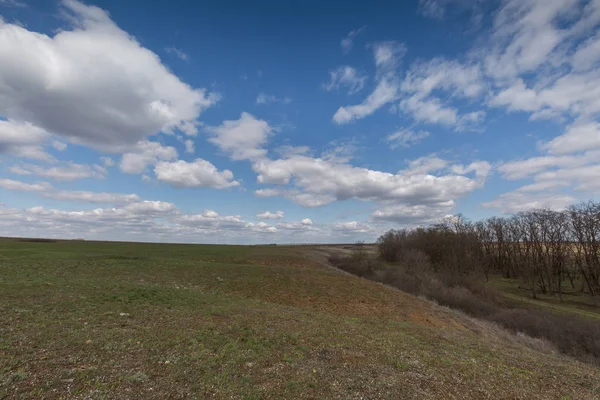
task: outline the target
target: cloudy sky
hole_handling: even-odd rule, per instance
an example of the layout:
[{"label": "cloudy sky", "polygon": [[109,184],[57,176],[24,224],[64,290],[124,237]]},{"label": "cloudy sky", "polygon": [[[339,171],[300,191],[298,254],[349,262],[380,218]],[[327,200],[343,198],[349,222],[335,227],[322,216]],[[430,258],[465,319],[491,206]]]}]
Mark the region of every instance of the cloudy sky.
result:
[{"label": "cloudy sky", "polygon": [[434,0],[351,2],[214,1],[158,1],[154,2],[106,0],[64,1],[0,0],[0,235],[125,240],[235,243],[344,242],[373,239],[388,228],[424,225],[458,212],[475,219],[540,207],[560,209],[573,202],[597,198],[600,186],[600,0]]}]

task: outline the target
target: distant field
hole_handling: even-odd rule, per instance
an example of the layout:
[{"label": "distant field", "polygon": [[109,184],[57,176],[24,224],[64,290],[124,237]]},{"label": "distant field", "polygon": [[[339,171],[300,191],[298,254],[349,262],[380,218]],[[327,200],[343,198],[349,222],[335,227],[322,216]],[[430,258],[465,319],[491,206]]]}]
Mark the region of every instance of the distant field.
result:
[{"label": "distant field", "polygon": [[77,241],[67,242],[24,242],[1,239],[0,250],[0,399],[468,399],[600,399],[600,369],[560,356],[532,349],[532,341],[511,336],[500,330],[390,288],[334,270],[326,265],[327,252],[348,250],[340,246],[237,246],[110,243]]}]

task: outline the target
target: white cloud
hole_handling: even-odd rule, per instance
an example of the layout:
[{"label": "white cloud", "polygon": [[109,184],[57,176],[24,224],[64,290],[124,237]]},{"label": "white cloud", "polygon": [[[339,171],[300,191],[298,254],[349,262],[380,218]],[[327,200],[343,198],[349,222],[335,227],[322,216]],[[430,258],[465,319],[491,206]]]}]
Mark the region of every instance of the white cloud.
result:
[{"label": "white cloud", "polygon": [[47,191],[52,188],[51,185],[45,182],[40,182],[32,184],[24,183],[24,182],[6,179],[0,179],[0,187],[9,190],[19,191],[42,192]]},{"label": "white cloud", "polygon": [[58,151],[62,151],[66,150],[67,146],[67,144],[63,142],[56,140],[55,139],[52,143],[52,146]]},{"label": "white cloud", "polygon": [[464,130],[478,125],[483,119],[486,114],[482,111],[475,111],[461,115],[455,107],[444,104],[440,98],[441,94],[452,99],[475,99],[481,96],[486,88],[481,70],[478,64],[462,64],[456,61],[437,58],[427,62],[423,62],[414,64],[404,78],[401,84],[402,98],[399,104],[400,109],[417,121],[421,122],[453,126],[458,130]]},{"label": "white cloud", "polygon": [[566,168],[570,169],[592,163],[600,160],[600,152],[596,151],[594,152],[588,152],[582,155],[563,155],[559,156],[549,155],[538,157],[534,157],[521,160],[515,160],[504,163],[498,167],[498,171],[502,173],[503,177],[510,180],[516,180],[526,178],[547,170],[551,168]]},{"label": "white cloud", "polygon": [[257,197],[271,197],[278,196],[282,193],[278,190],[269,188],[270,189],[259,189],[254,192]]},{"label": "white cloud", "polygon": [[256,99],[256,104],[263,105],[274,103],[290,104],[292,101],[291,97],[287,96],[280,98],[274,95],[270,95],[265,93],[260,92]]},{"label": "white cloud", "polygon": [[187,141],[186,139],[184,143],[185,145],[186,153],[192,153],[192,155],[195,151],[195,145],[193,140],[189,139]]},{"label": "white cloud", "polygon": [[371,216],[372,220],[378,222],[393,222],[405,225],[424,224],[439,222],[444,216],[451,212],[455,204],[452,199],[447,201],[441,201],[430,204],[394,204],[385,206],[375,211]]},{"label": "white cloud", "polygon": [[233,180],[233,173],[228,170],[218,171],[216,167],[208,161],[199,158],[192,162],[188,162],[181,160],[171,162],[161,161],[156,164],[154,171],[158,180],[169,184],[174,187],[180,188],[201,187],[209,187],[219,189],[227,188],[235,186],[239,186],[239,182]]},{"label": "white cloud", "polygon": [[247,222],[249,223],[246,223],[245,228],[252,230],[250,231],[259,232],[264,232],[273,233],[277,232],[277,228],[269,225],[263,222],[260,222],[256,224],[251,222]]},{"label": "white cloud", "polygon": [[216,211],[206,210],[202,214],[185,213],[177,209],[174,204],[160,201],[140,201],[117,207],[78,211],[66,211],[41,207],[33,207],[28,209],[0,208],[0,235],[69,238],[83,237],[87,239],[114,240],[136,240],[149,241],[223,243],[258,242],[271,242],[277,239],[291,241],[293,232],[288,230],[288,234],[272,236],[278,229],[263,222],[257,223],[248,222],[238,215],[219,215]]},{"label": "white cloud", "polygon": [[567,30],[559,27],[559,17],[566,17],[574,11],[573,6],[577,6],[577,0],[534,1],[506,0],[495,16],[495,29],[493,33],[494,48],[485,59],[487,73],[496,78],[509,79],[519,74],[534,71],[549,60],[549,56],[568,35]]},{"label": "white cloud", "polygon": [[167,47],[169,48],[165,48],[165,51],[170,54],[173,54],[178,58],[184,61],[189,61],[189,56],[187,53],[180,49],[173,47]]},{"label": "white cloud", "polygon": [[375,43],[373,46],[376,69],[378,69],[378,74],[386,73],[391,71],[398,66],[399,62],[404,56],[407,50],[405,45],[396,41],[386,41]]},{"label": "white cloud", "polygon": [[413,160],[409,161],[409,167],[401,172],[406,175],[417,175],[428,174],[434,172],[440,171],[448,167],[449,164],[448,161],[441,159],[434,154],[430,154],[432,155],[423,156]]},{"label": "white cloud", "polygon": [[394,71],[406,51],[406,47],[401,43],[394,41],[388,41],[386,42],[380,42],[373,45],[374,56],[377,72],[376,80],[377,84],[374,90],[362,103],[354,105],[340,107],[333,116],[333,121],[338,124],[345,124],[357,119],[361,119],[372,114],[385,105],[396,100],[399,93],[399,83]]},{"label": "white cloud", "polygon": [[457,61],[440,58],[436,58],[427,62],[423,62],[414,64],[406,75],[402,83],[402,91],[409,93],[416,93],[422,98],[429,96],[436,90],[443,90],[448,92],[453,96],[460,98],[477,98],[485,91],[486,85],[483,79],[483,74],[480,67],[477,63],[469,64],[462,64]]},{"label": "white cloud", "polygon": [[419,0],[419,9],[421,13],[425,16],[436,19],[443,19],[445,15],[445,4],[448,1],[440,0]]},{"label": "white cloud", "polygon": [[180,80],[163,65],[157,55],[142,46],[130,35],[118,27],[104,10],[94,6],[88,6],[73,0],[64,0],[63,5],[64,14],[73,25],[73,29],[62,29],[52,36],[30,31],[18,25],[0,21],[0,115],[22,124],[29,123],[46,132],[62,136],[74,142],[86,144],[103,150],[114,150],[135,144],[149,135],[180,129],[190,134],[196,133],[195,123],[201,112],[218,101],[218,95],[207,92],[203,89],[195,89]]},{"label": "white cloud", "polygon": [[261,158],[265,156],[268,151],[262,147],[266,143],[268,138],[275,130],[265,121],[258,119],[249,113],[243,112],[238,120],[228,120],[217,126],[204,128],[212,137],[208,140],[216,145],[223,151],[229,153],[232,160],[252,160]]},{"label": "white cloud", "polygon": [[600,123],[593,121],[581,121],[569,126],[565,133],[553,139],[543,146],[550,154],[565,154],[589,150],[600,149]]},{"label": "white cloud", "polygon": [[111,167],[115,165],[114,161],[112,158],[104,156],[103,155],[100,159],[106,168],[107,167]]},{"label": "white cloud", "polygon": [[[265,160],[255,163],[253,167],[258,174],[258,182],[263,184],[292,185],[292,189],[285,189],[276,193],[260,193],[262,194],[282,195],[301,205],[309,207],[321,206],[337,200],[354,199],[381,202],[392,201],[409,204],[429,204],[446,202],[463,196],[482,186],[491,166],[485,162],[475,162],[467,166],[454,166],[454,172],[450,174],[431,175],[430,172],[447,168],[448,162],[432,157],[415,160],[408,169],[395,174],[356,167],[344,162],[314,158],[302,155],[294,155],[284,159],[274,160]],[[473,178],[465,175],[474,174]]]},{"label": "white cloud", "polygon": [[383,106],[397,99],[398,97],[398,85],[396,81],[392,79],[382,79],[377,85],[374,91],[360,104],[349,106],[339,107],[332,119],[338,124],[345,124],[357,119],[361,119],[372,114]]},{"label": "white cloud", "polygon": [[17,121],[8,119],[10,120],[0,120],[0,155],[5,154],[10,154],[22,157],[46,161],[54,161],[54,158],[43,150],[43,145],[50,136],[45,130],[30,123]]},{"label": "white cloud", "polygon": [[351,222],[339,223],[335,223],[331,225],[331,229],[335,232],[344,235],[348,235],[356,233],[372,233],[375,229],[367,224],[355,221],[349,221]]},{"label": "white cloud", "polygon": [[274,213],[268,212],[270,211],[265,211],[265,212],[257,214],[256,217],[260,219],[280,219],[284,218],[284,212],[282,211],[277,211]]},{"label": "white cloud", "polygon": [[299,231],[311,231],[318,230],[321,228],[313,226],[312,222],[309,218],[305,218],[298,222],[282,222],[277,224],[277,228],[284,230]]},{"label": "white cloud", "polygon": [[347,36],[343,39],[342,39],[340,43],[342,50],[344,53],[348,53],[352,50],[353,46],[353,41],[356,36],[362,32],[367,28],[367,26],[363,26],[358,29],[350,31]]},{"label": "white cloud", "polygon": [[328,91],[337,90],[343,87],[347,88],[349,94],[353,94],[359,92],[364,87],[367,77],[368,76],[359,74],[355,68],[348,66],[341,66],[336,69],[329,71],[329,82],[323,85],[324,89]]},{"label": "white cloud", "polygon": [[89,178],[105,178],[106,174],[106,170],[102,167],[98,165],[79,164],[71,162],[67,162],[63,166],[43,167],[38,165],[28,164],[23,164],[10,167],[9,170],[15,174],[24,175],[34,175],[42,177],[49,178],[59,181],[68,181]]},{"label": "white cloud", "polygon": [[55,188],[47,182],[39,182],[31,184],[13,180],[5,179],[0,179],[0,187],[9,190],[31,192],[35,192],[44,197],[58,200],[69,201],[76,201],[90,203],[106,203],[110,204],[123,205],[140,201],[139,195],[131,194],[125,194],[82,191],[76,191],[60,190]]},{"label": "white cloud", "polygon": [[521,191],[513,191],[501,195],[493,201],[482,203],[482,206],[486,208],[493,208],[509,214],[541,208],[547,208],[555,210],[560,210],[565,209],[568,205],[576,200],[574,197],[567,195],[559,195],[544,193],[545,192],[534,194]]},{"label": "white cloud", "polygon": [[119,166],[121,171],[130,174],[140,174],[150,165],[154,165],[160,161],[168,161],[177,159],[178,155],[177,150],[171,146],[164,146],[160,143],[148,141],[139,141],[131,151],[123,154]]},{"label": "white cloud", "polygon": [[428,137],[430,133],[426,131],[415,131],[408,129],[403,128],[387,136],[386,139],[392,149],[399,147],[409,147],[415,144]]},{"label": "white cloud", "polygon": [[439,20],[442,20],[446,18],[448,11],[462,11],[468,9],[471,13],[471,22],[475,24],[476,28],[480,24],[483,17],[482,5],[487,2],[490,2],[487,0],[419,0],[419,12],[426,17]]},{"label": "white cloud", "polygon": [[596,34],[578,47],[571,60],[571,64],[576,71],[586,71],[593,68],[597,68],[600,61],[600,34]]},{"label": "white cloud", "polygon": [[14,0],[0,0],[0,6],[13,7],[27,7],[27,4],[24,3],[20,1]]}]

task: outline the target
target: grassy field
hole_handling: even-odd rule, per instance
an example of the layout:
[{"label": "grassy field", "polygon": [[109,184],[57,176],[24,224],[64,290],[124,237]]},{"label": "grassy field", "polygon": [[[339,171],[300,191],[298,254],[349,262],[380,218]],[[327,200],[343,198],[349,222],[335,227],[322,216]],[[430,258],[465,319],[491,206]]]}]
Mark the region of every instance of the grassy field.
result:
[{"label": "grassy field", "polygon": [[77,242],[34,243],[0,239],[0,398],[13,399],[373,399],[600,399],[600,369],[555,354],[534,350],[536,341],[507,334],[500,330],[390,288],[328,268],[324,264],[326,251],[317,247],[177,245]]}]

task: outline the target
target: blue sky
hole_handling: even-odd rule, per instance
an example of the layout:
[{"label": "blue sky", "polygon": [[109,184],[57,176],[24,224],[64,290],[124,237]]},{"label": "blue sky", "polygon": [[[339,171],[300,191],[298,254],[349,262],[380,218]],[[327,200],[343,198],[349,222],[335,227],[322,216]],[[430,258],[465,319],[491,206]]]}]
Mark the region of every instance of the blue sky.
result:
[{"label": "blue sky", "polygon": [[561,209],[575,202],[596,198],[600,185],[600,33],[600,0],[421,0],[397,2],[346,3],[309,1],[294,5],[274,1],[170,2],[74,1],[0,0],[0,235],[101,239],[233,243],[342,242],[373,239],[389,228],[423,226],[459,212],[474,219],[542,207]]}]

